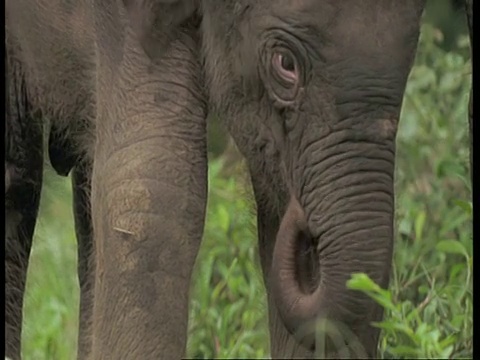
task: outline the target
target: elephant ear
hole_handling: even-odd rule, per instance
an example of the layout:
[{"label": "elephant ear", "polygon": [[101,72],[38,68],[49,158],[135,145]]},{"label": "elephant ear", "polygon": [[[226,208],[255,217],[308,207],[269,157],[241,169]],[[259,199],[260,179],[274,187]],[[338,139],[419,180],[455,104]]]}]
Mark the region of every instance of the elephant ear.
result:
[{"label": "elephant ear", "polygon": [[122,0],[127,10],[131,26],[145,52],[152,58],[154,58],[163,52],[165,48],[178,34],[177,28],[184,23],[194,15],[199,7],[199,0]]}]

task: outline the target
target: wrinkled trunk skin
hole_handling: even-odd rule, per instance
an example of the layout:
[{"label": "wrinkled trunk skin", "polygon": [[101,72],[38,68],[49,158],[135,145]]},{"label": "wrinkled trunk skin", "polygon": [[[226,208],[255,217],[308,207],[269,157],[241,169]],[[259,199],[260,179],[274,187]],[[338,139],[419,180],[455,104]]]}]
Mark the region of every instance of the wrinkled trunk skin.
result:
[{"label": "wrinkled trunk skin", "polygon": [[[280,315],[288,329],[302,343],[309,348],[323,349],[321,356],[346,357],[375,357],[379,331],[368,324],[373,319],[378,320],[381,314],[377,305],[366,296],[346,289],[346,283],[352,274],[363,272],[382,287],[387,287],[392,257],[394,199],[393,195],[394,137],[390,136],[382,142],[364,135],[368,132],[359,132],[349,129],[329,134],[312,145],[319,151],[310,149],[304,171],[298,177],[306,180],[300,192],[290,199],[277,235],[272,264],[272,289]],[[299,260],[297,254],[302,234],[306,234],[311,240],[316,252],[314,261],[318,261],[318,266],[313,266],[311,275],[298,275]],[[314,340],[311,326],[320,319],[327,319],[327,329]],[[308,283],[308,277],[315,279],[312,284],[302,285],[302,281]]]},{"label": "wrinkled trunk skin", "polygon": [[[309,146],[292,144],[282,158],[287,159],[285,168],[291,185],[285,184],[284,193],[273,193],[266,184],[282,176],[274,173],[266,180],[261,164],[251,165],[252,181],[257,202],[259,248],[268,296],[271,339],[271,355],[275,358],[370,358],[376,356],[379,330],[370,326],[370,321],[381,321],[383,310],[366,296],[346,288],[346,282],[352,273],[364,272],[382,287],[387,288],[392,258],[394,201],[393,182],[396,120],[375,120],[375,116],[368,114],[359,118],[346,119],[341,125],[331,131],[319,129],[308,131],[300,142]],[[298,257],[298,248],[305,249],[310,243],[299,236],[303,232],[307,234],[317,255],[312,259]],[[330,325],[324,333],[315,334],[311,326],[321,318],[328,318]],[[271,205],[274,198],[280,201],[279,211],[275,211]],[[351,126],[352,122],[370,124],[357,129]],[[299,267],[304,269],[299,275]]]},{"label": "wrinkled trunk skin", "polygon": [[[98,61],[97,91],[98,99],[97,137],[92,182],[92,211],[96,249],[95,301],[93,314],[92,359],[177,359],[183,357],[186,343],[188,312],[188,293],[193,266],[202,237],[207,193],[206,133],[205,110],[198,78],[199,68],[194,29],[183,29],[159,58],[151,59],[147,57],[130,31],[124,32],[118,18],[101,17],[108,13],[104,8],[115,5],[108,1],[96,1],[95,5]],[[117,45],[111,39],[121,39]]]}]

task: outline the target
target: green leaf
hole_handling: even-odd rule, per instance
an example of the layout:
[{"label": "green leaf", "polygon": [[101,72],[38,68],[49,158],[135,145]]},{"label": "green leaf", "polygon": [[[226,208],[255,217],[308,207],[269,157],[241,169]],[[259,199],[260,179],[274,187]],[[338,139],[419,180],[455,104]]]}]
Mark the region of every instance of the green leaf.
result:
[{"label": "green leaf", "polygon": [[419,212],[415,220],[415,237],[416,241],[420,241],[422,239],[422,235],[426,218],[426,214],[425,211],[420,211],[422,212]]},{"label": "green leaf", "polygon": [[418,348],[405,345],[397,345],[399,346],[389,348],[389,351],[393,354],[397,356],[408,357],[416,358],[418,355]]},{"label": "green leaf", "polygon": [[458,199],[454,199],[452,202],[456,205],[464,210],[467,214],[472,215],[473,211],[473,206],[471,201],[465,201]]},{"label": "green leaf", "polygon": [[409,218],[405,217],[403,217],[400,221],[398,225],[398,232],[401,234],[405,235],[409,235],[411,231],[412,227],[412,223]]},{"label": "green leaf", "polygon": [[377,292],[381,289],[379,285],[378,285],[372,280],[364,273],[355,273],[351,275],[351,280],[350,278],[347,282],[347,287],[354,290],[376,291]]},{"label": "green leaf", "polygon": [[467,270],[467,265],[464,263],[460,263],[452,266],[449,273],[449,283],[454,283],[454,284],[458,281],[457,277],[461,271]]},{"label": "green leaf", "polygon": [[444,240],[440,242],[436,245],[436,249],[442,252],[449,254],[456,254],[468,256],[467,252],[464,246],[461,242],[454,240]]},{"label": "green leaf", "polygon": [[217,208],[217,223],[221,228],[221,229],[225,234],[228,230],[230,225],[230,217],[228,211],[225,206],[222,205]]},{"label": "green leaf", "polygon": [[379,304],[383,307],[392,311],[396,313],[397,309],[391,301],[391,294],[388,290],[384,290],[364,273],[356,273],[351,275],[351,279],[347,281],[347,287],[353,290],[358,290],[364,292]]}]

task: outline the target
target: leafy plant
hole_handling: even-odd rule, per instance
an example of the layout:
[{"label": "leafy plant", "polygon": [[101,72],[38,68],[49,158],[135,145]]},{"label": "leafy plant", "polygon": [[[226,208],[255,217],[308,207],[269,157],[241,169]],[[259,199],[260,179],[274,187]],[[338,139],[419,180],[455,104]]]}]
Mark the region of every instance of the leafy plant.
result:
[{"label": "leafy plant", "polygon": [[[375,325],[382,329],[381,351],[384,358],[472,358],[473,301],[472,292],[473,288],[472,271],[473,256],[472,245],[472,214],[471,187],[468,170],[469,148],[467,117],[466,111],[471,80],[471,62],[456,53],[446,53],[432,40],[439,32],[430,26],[424,26],[416,62],[408,84],[398,138],[397,175],[397,214],[398,226],[392,282],[389,290],[381,289],[364,274],[354,274],[348,284],[350,288],[365,292],[385,308],[385,320]],[[461,37],[459,47],[469,43]]]}]

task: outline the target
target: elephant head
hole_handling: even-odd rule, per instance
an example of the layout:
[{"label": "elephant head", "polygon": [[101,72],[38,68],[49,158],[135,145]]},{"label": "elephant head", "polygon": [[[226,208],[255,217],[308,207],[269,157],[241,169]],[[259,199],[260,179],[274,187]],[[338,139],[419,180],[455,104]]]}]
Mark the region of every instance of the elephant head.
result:
[{"label": "elephant head", "polygon": [[[267,255],[267,289],[288,332],[309,349],[314,347],[314,335],[304,328],[312,320],[325,319],[349,329],[362,344],[368,356],[375,356],[378,333],[369,323],[382,317],[382,312],[371,299],[345,286],[352,273],[363,272],[383,287],[387,287],[392,259],[393,236],[395,139],[405,86],[415,55],[425,0],[342,0],[250,0],[230,1],[205,0],[203,7],[203,44],[210,100],[219,116],[226,121],[230,132],[249,165],[260,211],[279,212],[279,222],[272,237],[272,254]],[[306,256],[305,249],[314,249]]]}]

